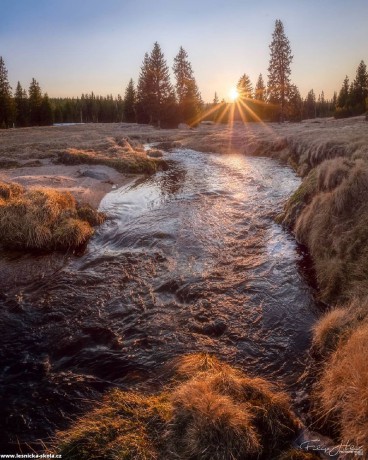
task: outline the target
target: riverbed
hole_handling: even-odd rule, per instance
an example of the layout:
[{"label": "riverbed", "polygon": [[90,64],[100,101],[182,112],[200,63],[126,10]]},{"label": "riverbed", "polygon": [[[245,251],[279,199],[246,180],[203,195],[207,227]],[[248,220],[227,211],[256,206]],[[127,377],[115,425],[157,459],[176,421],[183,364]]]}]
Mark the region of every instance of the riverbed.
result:
[{"label": "riverbed", "polygon": [[130,389],[150,381],[165,364],[184,353],[201,352],[211,353],[251,374],[279,382],[293,395],[302,390],[298,380],[305,366],[311,326],[319,314],[319,308],[303,275],[304,257],[295,239],[273,220],[289,195],[298,187],[300,180],[290,168],[270,158],[200,153],[190,149],[178,149],[164,155],[170,167],[152,176],[139,179],[106,195],[99,207],[110,217],[98,230],[83,253],[75,255],[22,255],[8,252],[3,254],[1,265],[0,323],[2,364],[0,390],[3,399],[0,426],[2,451],[17,450],[20,445],[47,438],[56,429],[66,427],[74,416],[92,406],[104,391],[113,386]]}]

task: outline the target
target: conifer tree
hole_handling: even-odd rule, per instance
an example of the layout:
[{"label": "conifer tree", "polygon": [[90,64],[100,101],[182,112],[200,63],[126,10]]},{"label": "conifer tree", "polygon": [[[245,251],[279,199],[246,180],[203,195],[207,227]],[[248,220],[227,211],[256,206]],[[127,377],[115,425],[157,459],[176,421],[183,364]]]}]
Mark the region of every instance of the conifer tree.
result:
[{"label": "conifer tree", "polygon": [[136,113],[135,109],[136,103],[136,92],[134,86],[133,80],[131,78],[126,89],[125,94],[123,108],[123,117],[124,121],[128,123],[132,123],[136,122]]},{"label": "conifer tree", "polygon": [[51,104],[48,96],[46,92],[42,98],[41,103],[39,110],[39,124],[42,126],[48,126],[53,124],[53,112]]},{"label": "conifer tree", "polygon": [[340,90],[339,94],[337,98],[337,107],[343,109],[343,108],[347,109],[349,104],[349,94],[350,90],[349,85],[349,78],[350,77],[346,76],[343,82],[342,88]]},{"label": "conifer tree", "polygon": [[262,74],[260,74],[257,81],[255,89],[255,99],[259,101],[264,102],[266,101],[266,89],[263,78]]},{"label": "conifer tree", "polygon": [[19,81],[18,81],[16,89],[14,96],[15,108],[15,123],[17,127],[24,127],[29,124],[28,115],[29,110],[28,99],[27,91],[23,89]]},{"label": "conifer tree", "polygon": [[218,105],[219,103],[219,99],[217,93],[218,92],[215,92],[213,101],[213,105]]},{"label": "conifer tree", "polygon": [[29,90],[29,120],[31,126],[37,126],[41,125],[41,116],[42,94],[41,89],[39,83],[33,78],[30,85]]},{"label": "conifer tree", "polygon": [[6,68],[5,63],[2,57],[0,55],[0,128],[7,128],[11,127],[14,121],[15,109],[12,97],[11,87],[8,80],[8,72]]},{"label": "conifer tree", "polygon": [[314,91],[313,89],[308,92],[308,93],[304,103],[304,114],[305,118],[309,119],[317,117],[316,116],[316,100]]},{"label": "conifer tree", "polygon": [[176,78],[176,92],[178,103],[179,117],[179,121],[187,123],[193,123],[197,118],[201,110],[202,102],[200,94],[196,83],[191,65],[189,61],[187,52],[181,46],[177,55],[174,59],[173,71]]},{"label": "conifer tree", "polygon": [[272,41],[270,47],[270,60],[268,70],[268,87],[269,101],[273,104],[278,105],[280,110],[280,121],[284,121],[288,95],[290,87],[290,77],[291,71],[290,67],[293,57],[292,55],[289,41],[285,34],[283,24],[280,19],[275,21],[275,28],[272,37]]},{"label": "conifer tree", "polygon": [[151,107],[153,103],[153,93],[151,73],[150,64],[150,58],[148,53],[145,54],[141,67],[138,81],[137,90],[137,106],[136,104],[137,119],[138,123],[153,123],[150,115]]},{"label": "conifer tree", "polygon": [[299,91],[296,85],[291,84],[289,88],[288,101],[288,116],[289,120],[296,122],[300,122],[302,120],[303,112],[303,101]]},{"label": "conifer tree", "polygon": [[159,127],[163,124],[168,125],[175,125],[176,121],[175,112],[175,95],[173,87],[170,81],[169,70],[159,44],[156,41],[150,55],[146,53],[140,72],[137,89],[137,118],[139,123],[149,123]]},{"label": "conifer tree", "polygon": [[237,89],[239,96],[238,98],[243,101],[250,99],[253,97],[253,89],[252,84],[248,75],[247,74],[243,74],[240,78],[237,85]]},{"label": "conifer tree", "polygon": [[356,72],[356,77],[353,84],[354,110],[355,114],[360,114],[365,112],[367,108],[366,107],[366,100],[368,96],[368,79],[367,68],[363,60],[362,60],[359,65]]}]

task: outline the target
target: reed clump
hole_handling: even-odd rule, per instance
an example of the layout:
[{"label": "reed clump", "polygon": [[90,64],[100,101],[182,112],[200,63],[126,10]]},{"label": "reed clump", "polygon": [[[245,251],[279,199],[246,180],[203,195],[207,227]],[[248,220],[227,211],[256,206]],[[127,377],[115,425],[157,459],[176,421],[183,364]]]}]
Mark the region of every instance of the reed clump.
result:
[{"label": "reed clump", "polygon": [[293,413],[287,395],[263,379],[250,377],[211,356],[200,354],[186,356],[174,362],[172,380],[160,394],[154,395],[116,390],[106,396],[98,407],[75,422],[68,430],[57,434],[53,446],[66,459],[93,459],[98,458],[111,459],[210,460],[222,460],[265,459],[274,458],[285,450],[289,450],[300,428],[300,423]]},{"label": "reed clump", "polygon": [[60,192],[49,188],[31,188],[27,190],[17,184],[0,182],[0,243],[4,248],[19,249],[64,250],[78,247],[87,241],[94,234],[93,226],[100,224],[105,219],[104,215],[87,206],[79,207],[71,193]]}]

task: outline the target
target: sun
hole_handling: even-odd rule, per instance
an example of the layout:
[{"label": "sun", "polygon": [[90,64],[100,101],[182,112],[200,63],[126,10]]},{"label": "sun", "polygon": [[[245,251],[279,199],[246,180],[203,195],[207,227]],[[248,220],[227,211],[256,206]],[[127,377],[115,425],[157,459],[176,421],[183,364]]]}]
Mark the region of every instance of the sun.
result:
[{"label": "sun", "polygon": [[239,93],[237,89],[235,88],[237,87],[232,87],[229,92],[229,96],[231,101],[234,102],[238,99],[239,95]]}]

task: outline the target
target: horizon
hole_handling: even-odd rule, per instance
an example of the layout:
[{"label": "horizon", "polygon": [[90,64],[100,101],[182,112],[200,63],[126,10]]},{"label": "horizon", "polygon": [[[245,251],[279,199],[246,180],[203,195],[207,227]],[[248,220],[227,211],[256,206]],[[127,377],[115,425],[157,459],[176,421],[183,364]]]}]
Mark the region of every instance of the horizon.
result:
[{"label": "horizon", "polygon": [[[155,40],[160,44],[172,77],[173,60],[181,45],[187,52],[204,102],[211,102],[216,91],[220,100],[230,101],[230,92],[244,73],[250,76],[253,86],[261,72],[266,83],[268,78],[269,47],[276,19],[281,19],[291,46],[293,57],[291,80],[299,89],[303,98],[312,88],[317,96],[323,91],[329,100],[335,91],[339,91],[346,74],[352,80],[359,62],[368,60],[364,45],[368,40],[368,31],[364,23],[368,15],[368,4],[360,0],[351,1],[348,8],[342,0],[303,3],[296,6],[288,0],[276,5],[271,0],[264,0],[255,5],[249,5],[239,1],[224,2],[206,0],[198,4],[192,1],[173,4],[165,0],[159,0],[154,4],[146,0],[135,2],[128,0],[122,5],[116,0],[110,0],[103,5],[94,0],[89,2],[88,7],[67,0],[60,4],[54,0],[33,2],[22,0],[14,4],[7,0],[0,22],[0,37],[3,46],[0,51],[8,71],[9,81],[14,91],[18,81],[27,90],[33,77],[39,82],[42,90],[52,98],[63,97],[79,97],[83,94],[122,96],[131,77],[136,85],[145,52],[151,52]],[[144,36],[135,38],[144,29]]]}]

